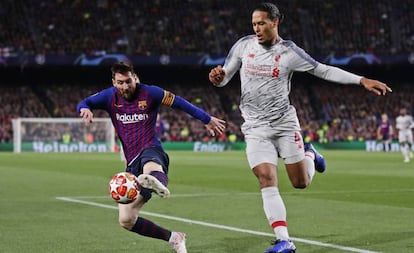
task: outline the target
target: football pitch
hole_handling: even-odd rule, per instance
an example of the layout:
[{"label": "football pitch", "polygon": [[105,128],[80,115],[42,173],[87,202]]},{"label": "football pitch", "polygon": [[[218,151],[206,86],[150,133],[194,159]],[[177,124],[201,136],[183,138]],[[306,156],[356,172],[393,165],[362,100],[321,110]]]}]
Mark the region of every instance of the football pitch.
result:
[{"label": "football pitch", "polygon": [[[117,220],[117,205],[107,194],[107,184],[112,175],[125,169],[118,154],[78,153],[54,154],[26,153],[20,154],[0,153],[0,252],[7,253],[49,252],[66,253],[113,252],[172,253],[172,249],[163,241],[142,237],[126,231],[119,226]],[[316,174],[311,186],[303,190],[294,189],[289,182],[282,161],[279,162],[280,191],[287,207],[289,232],[297,247],[297,253],[354,252],[368,253],[385,252],[414,252],[414,162],[403,164],[401,152],[389,153],[355,151],[323,151],[329,168],[324,174]],[[188,253],[260,253],[270,246],[273,233],[265,219],[257,181],[248,167],[244,152],[198,153],[183,151],[168,151],[171,160],[169,188],[172,194],[169,199],[160,199],[156,194],[144,208],[143,216],[166,228],[186,232]]]}]

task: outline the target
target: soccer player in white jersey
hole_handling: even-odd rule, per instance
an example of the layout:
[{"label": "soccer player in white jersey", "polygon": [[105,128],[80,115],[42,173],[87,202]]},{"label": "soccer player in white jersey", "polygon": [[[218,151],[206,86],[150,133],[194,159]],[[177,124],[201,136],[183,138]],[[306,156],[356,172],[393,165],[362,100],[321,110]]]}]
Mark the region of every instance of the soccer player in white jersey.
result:
[{"label": "soccer player in white jersey", "polygon": [[413,116],[407,114],[407,112],[406,108],[402,108],[401,107],[399,116],[397,116],[396,121],[396,129],[398,129],[398,139],[400,143],[401,147],[401,150],[404,157],[404,162],[408,163],[413,156],[412,150],[413,138],[412,128],[414,128]]},{"label": "soccer player in white jersey", "polygon": [[286,208],[278,190],[277,161],[279,155],[284,161],[289,178],[294,188],[304,188],[309,185],[316,171],[323,172],[326,167],[324,159],[313,147],[310,143],[304,144],[301,134],[301,130],[295,108],[289,102],[290,82],[292,75],[295,71],[307,72],[320,78],[337,83],[360,85],[378,95],[384,95],[391,90],[386,84],[347,72],[338,68],[320,63],[315,60],[293,42],[282,39],[278,33],[278,26],[281,20],[281,16],[277,6],[271,3],[262,3],[252,10],[252,25],[255,34],[240,38],[232,47],[226,59],[223,67],[219,65],[211,70],[209,74],[209,80],[216,86],[221,87],[227,84],[237,71],[240,71],[241,87],[241,95],[240,108],[244,121],[241,128],[245,137],[247,158],[250,166],[260,185],[264,211],[270,225],[274,231],[276,239],[273,246],[266,250],[267,253],[286,253],[295,252],[296,248],[289,237],[286,220]]}]

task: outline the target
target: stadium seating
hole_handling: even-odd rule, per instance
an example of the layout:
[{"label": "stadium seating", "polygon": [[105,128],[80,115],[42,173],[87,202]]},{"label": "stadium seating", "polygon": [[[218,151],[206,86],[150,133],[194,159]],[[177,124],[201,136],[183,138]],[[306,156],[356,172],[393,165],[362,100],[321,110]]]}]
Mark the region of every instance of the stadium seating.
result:
[{"label": "stadium seating", "polygon": [[[184,1],[180,0],[160,1],[43,1],[5,0],[0,6],[0,66],[5,65],[1,58],[16,54],[22,58],[39,53],[63,55],[99,52],[151,55],[168,54],[180,56],[191,55],[226,55],[232,44],[241,36],[252,33],[250,8],[258,1],[250,0],[243,1],[233,0],[222,1],[212,0]],[[279,30],[283,39],[291,39],[313,55],[323,54],[348,55],[358,53],[376,53],[392,55],[414,52],[414,14],[411,1],[367,1],[349,0],[321,1],[281,0],[276,2],[285,17]],[[306,139],[320,141],[343,141],[375,138],[375,131],[380,113],[386,112],[392,120],[397,114],[399,106],[404,105],[413,110],[414,88],[407,83],[399,83],[392,96],[380,99],[356,86],[337,86],[320,82],[309,85],[296,85],[292,90],[291,101],[295,105]],[[11,119],[15,117],[77,117],[75,109],[78,100],[102,88],[92,84],[87,86],[74,83],[39,83],[23,85],[4,83],[0,86],[0,101],[4,105],[0,111],[0,142],[11,142]],[[208,83],[195,88],[189,84],[175,84],[163,88],[171,90],[219,117],[226,119],[229,125],[225,136],[216,138],[224,141],[231,133],[241,140],[240,126],[242,120],[238,107],[239,100],[237,84],[220,89],[213,89]],[[163,109],[160,115],[169,130],[161,136],[163,140],[189,141],[202,139],[210,140],[200,122],[189,120],[184,113],[168,113]],[[106,113],[98,113],[94,116],[103,117]]]},{"label": "stadium seating", "polygon": [[[93,1],[33,1],[29,4],[24,0],[5,1],[0,8],[0,54],[34,54],[40,52],[55,54],[73,54],[97,52],[155,55],[165,54],[176,55],[192,55],[196,54],[225,55],[238,37],[252,32],[250,10],[257,1],[250,0],[246,1],[231,0],[223,1],[209,0],[187,1],[176,0],[166,1],[111,1],[107,0]],[[387,1],[383,0],[362,2],[357,0],[341,1],[321,1],[279,0],[277,4],[286,17],[280,28],[280,35],[286,39],[292,39],[299,45],[314,55],[326,55],[332,52],[338,55],[344,54],[369,53],[394,54],[412,52],[414,47],[412,29],[414,22],[411,1]]]}]

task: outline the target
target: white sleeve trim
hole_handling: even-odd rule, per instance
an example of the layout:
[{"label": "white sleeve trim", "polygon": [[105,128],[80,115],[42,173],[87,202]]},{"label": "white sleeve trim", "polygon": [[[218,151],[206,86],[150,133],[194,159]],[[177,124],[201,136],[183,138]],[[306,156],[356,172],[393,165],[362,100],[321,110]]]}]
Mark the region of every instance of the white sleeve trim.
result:
[{"label": "white sleeve trim", "polygon": [[360,80],[364,77],[349,72],[341,69],[340,68],[319,63],[315,68],[309,71],[308,72],[322,79],[338,83],[347,84],[360,84]]}]

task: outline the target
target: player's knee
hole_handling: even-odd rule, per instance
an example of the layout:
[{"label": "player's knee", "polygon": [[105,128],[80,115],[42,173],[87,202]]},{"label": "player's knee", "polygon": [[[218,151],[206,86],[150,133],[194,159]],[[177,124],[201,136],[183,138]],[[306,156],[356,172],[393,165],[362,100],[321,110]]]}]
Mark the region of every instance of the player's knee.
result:
[{"label": "player's knee", "polygon": [[310,183],[309,179],[303,178],[296,178],[291,180],[292,186],[297,189],[302,189],[306,188],[309,184]]},{"label": "player's knee", "polygon": [[131,230],[134,226],[136,222],[136,218],[130,217],[119,217],[119,222],[120,226],[127,230]]},{"label": "player's knee", "polygon": [[277,185],[277,180],[276,173],[275,173],[270,169],[267,168],[263,169],[263,167],[257,167],[253,169],[253,171],[259,182],[261,188]]},{"label": "player's knee", "polygon": [[276,184],[276,178],[271,176],[272,175],[262,175],[257,177],[261,188],[263,188],[273,186]]}]

